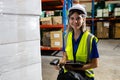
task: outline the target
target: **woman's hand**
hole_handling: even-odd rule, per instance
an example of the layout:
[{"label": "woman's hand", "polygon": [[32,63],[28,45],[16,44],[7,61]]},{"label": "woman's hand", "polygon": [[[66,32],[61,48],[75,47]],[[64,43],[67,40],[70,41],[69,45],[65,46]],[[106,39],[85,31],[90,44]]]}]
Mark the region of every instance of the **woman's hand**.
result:
[{"label": "woman's hand", "polygon": [[67,60],[67,56],[65,52],[63,52],[63,56],[59,63],[60,65],[64,65],[65,64]]},{"label": "woman's hand", "polygon": [[57,66],[54,66],[56,70],[60,70],[60,66],[59,65],[55,65]]},{"label": "woman's hand", "polygon": [[98,65],[98,58],[93,58],[90,63],[84,65],[81,69],[82,70],[91,69],[92,68],[96,68]]}]

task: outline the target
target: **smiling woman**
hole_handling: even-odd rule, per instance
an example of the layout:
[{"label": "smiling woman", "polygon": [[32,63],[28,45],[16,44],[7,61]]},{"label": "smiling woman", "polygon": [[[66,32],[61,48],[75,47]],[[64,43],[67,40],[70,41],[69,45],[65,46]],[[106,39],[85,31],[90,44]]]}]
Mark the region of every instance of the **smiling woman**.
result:
[{"label": "smiling woman", "polygon": [[[60,64],[66,64],[67,62],[71,62],[75,63],[80,62],[84,65],[81,67],[81,66],[76,67],[75,65],[75,67],[71,65],[65,65],[64,72],[65,75],[72,71],[72,74],[74,71],[74,74],[79,74],[79,79],[77,80],[81,80],[82,77],[83,79],[82,80],[94,80],[94,74],[92,69],[97,67],[98,63],[99,53],[98,55],[97,45],[96,45],[98,40],[97,37],[96,37],[92,34],[86,30],[86,19],[87,13],[85,9],[82,5],[78,4],[75,5],[69,9],[68,20],[68,25],[67,32],[66,34],[64,43],[65,43],[63,47],[63,57],[60,61]],[[65,78],[62,79],[68,80],[72,80],[74,79],[70,78],[72,76],[67,76],[69,75],[63,77]],[[58,67],[57,69],[59,69]]]}]

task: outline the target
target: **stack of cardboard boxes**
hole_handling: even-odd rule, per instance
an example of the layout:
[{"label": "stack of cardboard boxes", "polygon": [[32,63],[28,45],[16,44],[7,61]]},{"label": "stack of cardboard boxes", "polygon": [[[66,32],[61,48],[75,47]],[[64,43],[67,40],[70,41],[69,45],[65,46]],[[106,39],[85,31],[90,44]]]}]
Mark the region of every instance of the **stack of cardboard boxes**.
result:
[{"label": "stack of cardboard boxes", "polygon": [[41,23],[41,25],[51,25],[62,24],[62,16],[54,16],[50,17],[45,17],[40,19]]},{"label": "stack of cardboard boxes", "polygon": [[51,31],[50,34],[51,47],[58,47],[62,48],[63,44],[62,31]]},{"label": "stack of cardboard boxes", "polygon": [[57,10],[53,11],[44,11],[42,12],[43,14],[40,19],[41,25],[47,25],[45,24],[50,25],[62,24],[62,20],[61,11],[55,11]]},{"label": "stack of cardboard boxes", "polygon": [[[45,28],[42,34],[42,46],[55,47],[62,48],[63,42],[62,38],[63,39],[62,33],[62,29],[61,28],[55,29],[57,28],[53,28],[51,29],[47,28],[45,31]],[[62,24],[62,16],[60,15],[54,15],[57,14],[52,11],[46,11],[46,17],[41,17],[40,21],[41,23],[41,25],[47,25],[45,26],[50,25],[55,25],[57,27],[58,26],[59,28],[59,24]]]},{"label": "stack of cardboard boxes", "polygon": [[63,38],[62,31],[60,30],[58,31],[53,31],[43,32],[42,43],[43,46],[53,47],[57,47],[62,48],[63,44]]}]

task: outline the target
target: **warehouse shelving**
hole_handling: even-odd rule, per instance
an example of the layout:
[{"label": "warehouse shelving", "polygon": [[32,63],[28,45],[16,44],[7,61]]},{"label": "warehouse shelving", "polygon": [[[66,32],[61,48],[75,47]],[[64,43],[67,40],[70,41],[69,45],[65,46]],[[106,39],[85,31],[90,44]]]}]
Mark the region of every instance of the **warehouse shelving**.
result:
[{"label": "warehouse shelving", "polygon": [[[117,22],[120,22],[120,16],[116,17],[112,16],[104,17],[95,17],[94,12],[95,12],[94,9],[95,11],[94,7],[94,3],[102,0],[86,0],[82,1],[84,0],[79,0],[79,2],[76,1],[74,4],[78,4],[91,3],[92,5],[91,10],[92,8],[92,12],[90,13],[92,13],[91,18],[86,18],[87,24],[87,26],[90,26],[91,30],[92,33],[96,35],[95,28],[96,30],[96,23],[99,22],[108,22],[106,21],[110,22],[110,27],[109,25],[110,29],[114,29],[115,24],[114,26],[114,24]],[[105,2],[116,1],[120,1],[118,0],[105,0]],[[110,37],[108,38],[112,38],[114,37]],[[110,33],[109,33],[110,35],[112,34]],[[111,30],[110,31],[111,33]]]},{"label": "warehouse shelving", "polygon": [[[116,20],[120,20],[120,17],[103,17],[99,18],[95,18],[92,20],[96,21],[101,21],[110,20],[108,21]],[[85,20],[90,21],[93,19],[92,18],[88,18]]]},{"label": "warehouse shelving", "polygon": [[51,48],[53,47],[41,46],[41,50],[61,50],[62,48],[57,47]]},{"label": "warehouse shelving", "polygon": [[[75,4],[82,3],[91,3],[92,1],[97,2],[101,0],[78,0],[81,2],[76,2],[78,1],[74,2]],[[104,0],[107,1],[120,1],[118,0]]]},{"label": "warehouse shelving", "polygon": [[[40,25],[40,28],[43,29],[62,29],[63,31],[63,26],[64,28],[63,24],[58,24],[56,25]],[[61,50],[63,48],[56,47],[52,48],[54,47],[42,46],[41,45],[41,50]]]},{"label": "warehouse shelving", "polygon": [[[42,10],[49,10],[47,11],[52,10],[63,10],[63,13],[66,13],[66,10],[69,9],[72,4],[72,1],[74,0],[42,0]],[[96,22],[101,21],[105,22],[103,21],[115,22],[120,20],[120,18],[118,17],[97,17],[97,19],[94,15],[94,2],[97,2],[101,0],[83,0],[85,1],[81,0],[82,1],[78,0],[81,1],[78,3],[92,3],[92,13],[91,18],[87,18],[86,20],[88,20],[86,21],[91,23],[89,25],[89,23],[86,25],[91,26],[91,31],[94,35],[95,34]],[[66,29],[66,27],[67,23],[66,25],[67,21],[66,23],[67,19],[67,15],[65,14],[61,15],[63,16],[63,24],[55,25],[40,25],[40,29],[53,29],[57,30],[58,29],[62,29],[63,31],[63,33]],[[61,50],[61,48],[53,48],[46,46],[41,46],[41,50]],[[119,1],[117,0],[105,0],[108,1]]]},{"label": "warehouse shelving", "polygon": [[46,29],[51,29],[52,27],[52,29],[56,28],[59,29],[63,29],[63,24],[58,24],[56,25],[40,25],[40,28],[43,29],[48,28]]},{"label": "warehouse shelving", "polygon": [[[42,0],[42,10],[46,11],[55,10],[62,10],[63,8],[63,6],[64,0]],[[42,24],[44,25],[40,25],[40,29],[42,30],[42,29],[46,30],[44,29],[49,30],[60,30],[64,31],[64,25],[62,24],[52,24],[50,25],[46,24]],[[63,49],[59,47],[53,47],[40,45],[42,46],[40,47],[42,51],[59,51]]]},{"label": "warehouse shelving", "polygon": [[45,10],[51,10],[62,9],[63,7],[64,0],[42,0],[42,9]]}]

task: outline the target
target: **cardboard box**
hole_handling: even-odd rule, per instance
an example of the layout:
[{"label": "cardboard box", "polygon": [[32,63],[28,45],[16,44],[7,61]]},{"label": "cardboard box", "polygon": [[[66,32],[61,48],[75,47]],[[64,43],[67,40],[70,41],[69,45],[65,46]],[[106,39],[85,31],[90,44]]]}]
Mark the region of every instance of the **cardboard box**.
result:
[{"label": "cardboard box", "polygon": [[46,18],[41,18],[40,20],[43,26],[44,25],[52,25],[52,18],[50,17],[44,17]]},{"label": "cardboard box", "polygon": [[120,16],[120,8],[118,7],[117,6],[114,10],[114,16]]},{"label": "cardboard box", "polygon": [[117,6],[114,10],[114,12],[120,12],[120,8],[118,7]]},{"label": "cardboard box", "polygon": [[57,39],[61,40],[62,38],[62,31],[51,31],[50,34],[50,39]]},{"label": "cardboard box", "polygon": [[97,37],[100,38],[109,38],[109,22],[97,22]]},{"label": "cardboard box", "polygon": [[43,32],[42,43],[43,46],[50,46],[50,32]]},{"label": "cardboard box", "polygon": [[120,11],[116,11],[118,12],[114,12],[114,16],[120,16]]},{"label": "cardboard box", "polygon": [[103,17],[108,17],[109,16],[109,12],[108,9],[103,9]]},{"label": "cardboard box", "polygon": [[97,16],[95,17],[102,17],[103,15],[103,9],[98,9],[97,12]]},{"label": "cardboard box", "polygon": [[53,24],[62,24],[62,16],[53,16],[52,20],[53,22]]},{"label": "cardboard box", "polygon": [[116,23],[115,26],[120,27],[120,23]]},{"label": "cardboard box", "polygon": [[116,23],[115,26],[115,32],[114,30],[115,34],[114,32],[114,38],[120,38],[120,23]]}]

